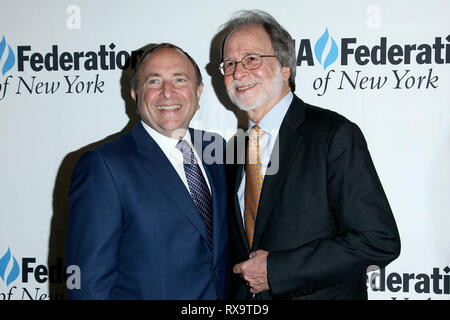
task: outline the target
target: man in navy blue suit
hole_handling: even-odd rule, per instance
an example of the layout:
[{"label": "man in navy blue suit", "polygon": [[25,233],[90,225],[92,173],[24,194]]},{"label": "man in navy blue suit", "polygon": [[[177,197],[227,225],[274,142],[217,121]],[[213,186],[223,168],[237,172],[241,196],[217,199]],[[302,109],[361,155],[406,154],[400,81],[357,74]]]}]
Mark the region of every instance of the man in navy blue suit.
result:
[{"label": "man in navy blue suit", "polygon": [[199,107],[199,101],[203,88],[201,73],[195,61],[180,48],[170,44],[161,44],[153,47],[143,54],[133,76],[131,94],[136,103],[141,120],[131,131],[84,154],[78,162],[71,181],[66,253],[66,265],[79,265],[81,272],[81,288],[68,290],[68,297],[72,299],[225,299],[227,295],[228,236],[226,210],[227,194],[223,162],[224,140],[218,135],[188,128],[190,121]]}]

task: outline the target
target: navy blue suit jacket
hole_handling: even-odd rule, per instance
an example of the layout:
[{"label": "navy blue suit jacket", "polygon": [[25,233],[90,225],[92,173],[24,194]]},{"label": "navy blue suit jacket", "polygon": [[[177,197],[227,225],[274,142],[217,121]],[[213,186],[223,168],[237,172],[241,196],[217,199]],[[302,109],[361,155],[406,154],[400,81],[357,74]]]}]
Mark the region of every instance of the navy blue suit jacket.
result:
[{"label": "navy blue suit jacket", "polygon": [[[225,299],[227,294],[228,235],[226,216],[226,202],[227,196],[224,165],[203,163],[212,191],[214,234],[213,251],[208,247],[206,227],[198,213],[188,190],[163,152],[139,122],[131,132],[125,134],[86,153],[80,158],[72,177],[70,192],[70,212],[68,222],[66,250],[66,265],[78,265],[81,270],[81,289],[68,290],[68,297],[72,299]],[[206,133],[190,129],[198,155],[208,146],[209,142],[201,137]],[[217,135],[209,135],[213,143],[219,142],[223,147],[218,151],[223,152],[224,147],[223,139]]]}]

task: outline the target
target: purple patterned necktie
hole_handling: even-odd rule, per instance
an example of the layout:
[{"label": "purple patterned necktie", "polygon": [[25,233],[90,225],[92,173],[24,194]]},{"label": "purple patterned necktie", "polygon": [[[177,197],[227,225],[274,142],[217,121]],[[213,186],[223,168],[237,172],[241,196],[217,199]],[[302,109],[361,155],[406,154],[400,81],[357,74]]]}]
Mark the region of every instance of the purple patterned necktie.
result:
[{"label": "purple patterned necktie", "polygon": [[200,215],[207,228],[208,238],[209,242],[208,244],[212,249],[213,239],[213,227],[212,204],[211,194],[200,168],[189,144],[184,140],[180,140],[175,147],[183,153],[183,163],[186,176],[191,196]]}]

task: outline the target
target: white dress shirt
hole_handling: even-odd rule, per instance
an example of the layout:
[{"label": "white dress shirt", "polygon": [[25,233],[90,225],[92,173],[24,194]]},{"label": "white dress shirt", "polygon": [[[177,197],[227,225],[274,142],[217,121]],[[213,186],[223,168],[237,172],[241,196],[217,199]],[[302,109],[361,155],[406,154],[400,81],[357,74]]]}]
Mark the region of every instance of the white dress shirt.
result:
[{"label": "white dress shirt", "polygon": [[[166,136],[158,132],[149,126],[141,120],[144,128],[155,141],[162,150],[176,171],[189,192],[190,192],[184,168],[183,161],[183,155],[181,151],[176,148],[176,146],[179,140],[172,138]],[[189,130],[187,130],[185,135],[183,138],[190,146],[199,165],[203,175],[210,191],[211,192],[210,184],[202,163],[199,159],[199,157],[194,147],[193,147]]]},{"label": "white dress shirt", "polygon": [[[253,123],[250,119],[247,133],[248,134],[251,127],[256,124],[265,131],[261,137],[259,143],[261,156],[262,170],[262,174],[264,177],[270,160],[270,159],[282,122],[293,99],[293,93],[290,92],[281,100],[261,119],[259,123]],[[237,193],[242,217],[244,220],[245,198],[245,180],[246,176],[245,170]]]}]

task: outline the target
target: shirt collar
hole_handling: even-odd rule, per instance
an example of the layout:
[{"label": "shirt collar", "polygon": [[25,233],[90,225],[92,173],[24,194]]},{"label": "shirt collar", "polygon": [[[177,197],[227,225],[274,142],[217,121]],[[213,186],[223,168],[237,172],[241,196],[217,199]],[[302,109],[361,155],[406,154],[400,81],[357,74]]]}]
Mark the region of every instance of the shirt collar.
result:
[{"label": "shirt collar", "polygon": [[[282,122],[286,114],[293,99],[293,94],[290,90],[290,92],[286,94],[284,98],[283,98],[262,118],[258,124],[260,128],[264,130],[267,134],[271,135],[272,130],[279,130]],[[249,129],[256,124],[249,119],[248,123],[249,125]]]},{"label": "shirt collar", "polygon": [[[142,124],[145,129],[149,134],[156,142],[162,149],[169,150],[175,148],[179,140],[174,138],[168,137],[160,133],[152,128],[143,121],[141,120]],[[185,131],[187,132],[183,138],[185,140],[192,146],[191,138],[190,134],[189,129]]]}]

